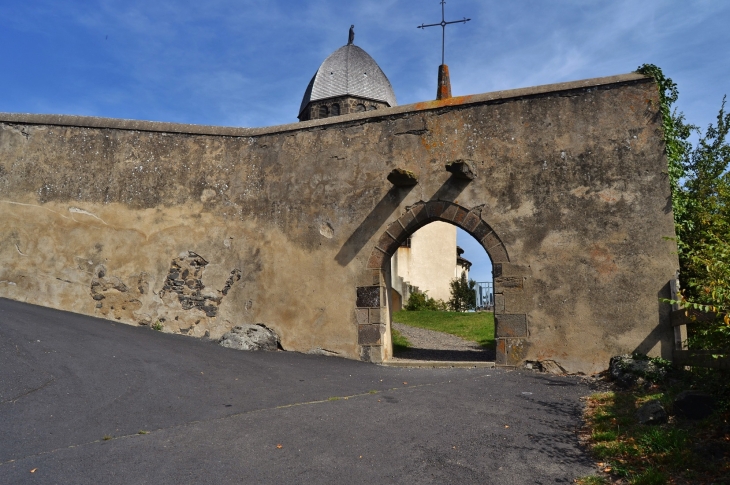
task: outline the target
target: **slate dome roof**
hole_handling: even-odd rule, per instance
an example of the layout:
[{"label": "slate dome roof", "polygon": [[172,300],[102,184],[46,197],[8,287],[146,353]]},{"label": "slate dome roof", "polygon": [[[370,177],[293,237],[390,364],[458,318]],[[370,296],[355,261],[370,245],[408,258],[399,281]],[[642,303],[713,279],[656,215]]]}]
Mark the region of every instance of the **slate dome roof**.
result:
[{"label": "slate dome roof", "polygon": [[334,97],[350,95],[388,103],[391,107],[397,105],[395,95],[389,80],[372,57],[359,47],[352,44],[348,44],[338,49],[325,59],[311,80],[305,92],[300,108],[300,115],[310,102]]}]

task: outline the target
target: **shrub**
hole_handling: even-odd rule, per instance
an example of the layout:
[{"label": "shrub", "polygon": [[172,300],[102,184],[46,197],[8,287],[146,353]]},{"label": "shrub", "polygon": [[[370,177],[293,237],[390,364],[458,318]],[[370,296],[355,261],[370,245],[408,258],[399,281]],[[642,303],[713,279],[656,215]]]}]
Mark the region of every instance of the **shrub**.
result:
[{"label": "shrub", "polygon": [[404,309],[410,311],[433,310],[441,311],[446,310],[446,304],[441,300],[436,300],[428,296],[425,292],[413,291],[410,295],[407,303]]},{"label": "shrub", "polygon": [[450,282],[451,290],[451,298],[449,301],[449,307],[454,311],[462,312],[469,310],[474,310],[476,307],[476,293],[475,289],[476,281],[469,279],[467,282],[466,273],[462,273],[460,278],[456,278]]}]

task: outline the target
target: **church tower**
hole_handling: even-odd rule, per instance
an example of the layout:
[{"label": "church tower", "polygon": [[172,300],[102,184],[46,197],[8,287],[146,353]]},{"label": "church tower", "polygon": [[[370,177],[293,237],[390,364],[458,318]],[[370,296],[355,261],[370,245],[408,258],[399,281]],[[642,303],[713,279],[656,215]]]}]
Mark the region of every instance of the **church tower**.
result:
[{"label": "church tower", "polygon": [[348,44],[338,49],[325,59],[307,86],[300,108],[298,117],[300,121],[318,119],[358,112],[396,106],[396,98],[389,80],[371,56],[361,48],[353,44],[354,30],[351,26]]}]

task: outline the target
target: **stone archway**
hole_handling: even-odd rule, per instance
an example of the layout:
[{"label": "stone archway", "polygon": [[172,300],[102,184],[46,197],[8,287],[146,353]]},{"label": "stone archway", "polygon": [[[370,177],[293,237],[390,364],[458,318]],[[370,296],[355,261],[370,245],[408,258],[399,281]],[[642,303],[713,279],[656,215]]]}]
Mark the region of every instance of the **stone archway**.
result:
[{"label": "stone archway", "polygon": [[387,278],[390,271],[389,264],[391,256],[396,252],[401,243],[426,224],[437,221],[450,223],[464,230],[479,242],[491,258],[494,268],[495,284],[495,320],[497,343],[497,364],[508,365],[513,361],[519,360],[527,333],[526,315],[508,315],[504,313],[504,288],[522,291],[521,278],[510,278],[503,274],[503,267],[511,266],[508,252],[500,237],[482,218],[482,205],[469,209],[448,201],[431,201],[418,203],[409,207],[397,220],[390,224],[371,251],[362,285],[357,287],[356,313],[358,328],[358,344],[361,359],[370,362],[381,362],[389,357],[389,313],[387,291]]}]

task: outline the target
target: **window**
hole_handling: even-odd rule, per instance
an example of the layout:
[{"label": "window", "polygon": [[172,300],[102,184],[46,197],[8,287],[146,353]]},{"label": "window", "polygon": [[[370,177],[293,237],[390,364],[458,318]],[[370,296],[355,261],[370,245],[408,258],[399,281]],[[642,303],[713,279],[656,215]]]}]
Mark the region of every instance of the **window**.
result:
[{"label": "window", "polygon": [[331,112],[331,116],[339,116],[340,114],[340,105],[336,103],[332,105]]},{"label": "window", "polygon": [[366,110],[365,105],[361,103],[358,103],[356,107],[356,112],[362,112]]},{"label": "window", "polygon": [[329,113],[328,107],[325,105],[321,105],[319,108],[319,118],[324,118],[328,117]]},{"label": "window", "polygon": [[378,107],[374,105],[370,105],[367,109],[369,111],[376,110],[377,108]]}]

